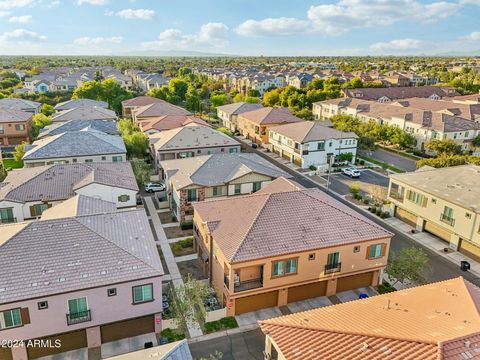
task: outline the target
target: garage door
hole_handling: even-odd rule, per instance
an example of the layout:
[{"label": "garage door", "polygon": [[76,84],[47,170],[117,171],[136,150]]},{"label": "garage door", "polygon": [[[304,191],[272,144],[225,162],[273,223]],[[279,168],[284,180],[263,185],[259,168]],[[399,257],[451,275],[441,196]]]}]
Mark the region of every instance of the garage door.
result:
[{"label": "garage door", "polygon": [[283,153],[283,158],[286,160],[291,161],[290,155],[286,152]]},{"label": "garage door", "polygon": [[302,166],[302,158],[296,157],[294,155],[294,163],[299,166]]},{"label": "garage door", "polygon": [[464,239],[460,239],[459,246],[459,252],[477,261],[480,261],[480,245],[478,245]]},{"label": "garage door", "polygon": [[119,340],[125,338],[136,336],[148,333],[154,332],[154,320],[153,315],[144,317],[101,326],[101,338],[103,343]]},{"label": "garage door", "polygon": [[452,233],[439,225],[436,224],[428,221],[425,221],[424,231],[428,232],[448,242],[450,241]]},{"label": "garage door", "polygon": [[321,282],[317,282],[315,283],[298,286],[288,288],[288,292],[287,301],[289,303],[311,298],[322,296],[326,295],[327,284],[326,280]]},{"label": "garage door", "polygon": [[246,312],[255,311],[261,309],[277,306],[278,296],[278,291],[269,292],[257,295],[249,296],[243,298],[239,298],[235,300],[235,315],[241,314]]},{"label": "garage door", "polygon": [[372,279],[373,273],[370,272],[344,277],[337,279],[337,286],[336,293],[340,292],[370,286],[372,283]]},{"label": "garage door", "polygon": [[0,347],[0,359],[5,360],[11,360],[13,359],[11,351],[11,349],[9,348]]},{"label": "garage door", "polygon": [[414,227],[416,227],[417,220],[417,216],[405,210],[398,207],[396,207],[395,213],[395,217]]},{"label": "garage door", "polygon": [[280,156],[281,154],[281,152],[279,148],[273,147],[273,152],[278,155]]},{"label": "garage door", "polygon": [[49,337],[42,338],[41,341],[46,340],[54,345],[56,340],[60,340],[61,344],[59,348],[44,346],[46,347],[28,347],[27,350],[29,359],[35,359],[40,357],[52,355],[64,352],[87,347],[87,338],[85,330],[80,330],[74,332],[66,333]]}]

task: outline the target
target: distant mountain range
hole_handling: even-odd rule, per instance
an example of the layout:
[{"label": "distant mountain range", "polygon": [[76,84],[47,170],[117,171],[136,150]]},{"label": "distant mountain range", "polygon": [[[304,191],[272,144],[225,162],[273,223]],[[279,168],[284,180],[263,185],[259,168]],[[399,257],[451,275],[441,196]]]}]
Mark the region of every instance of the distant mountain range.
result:
[{"label": "distant mountain range", "polygon": [[147,56],[169,57],[231,57],[238,56],[231,54],[213,53],[197,51],[179,50],[166,51],[158,50],[142,50],[138,51],[133,51],[111,54],[117,56],[142,56],[149,57]]}]

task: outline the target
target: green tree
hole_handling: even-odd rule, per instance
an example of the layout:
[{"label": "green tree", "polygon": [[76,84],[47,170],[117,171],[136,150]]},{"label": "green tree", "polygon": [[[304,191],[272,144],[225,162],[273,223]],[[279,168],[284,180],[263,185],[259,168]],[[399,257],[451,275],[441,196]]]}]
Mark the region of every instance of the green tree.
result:
[{"label": "green tree", "polygon": [[247,103],[261,103],[261,99],[258,97],[246,96],[248,97],[245,97],[244,101]]},{"label": "green tree", "polygon": [[13,156],[16,161],[21,161],[23,157],[25,154],[25,145],[27,144],[26,142],[22,142],[22,143],[15,146],[15,149],[13,153]]},{"label": "green tree", "polygon": [[47,116],[42,113],[38,113],[40,114],[35,114],[33,117],[33,124],[32,135],[35,139],[37,137],[41,129],[42,129],[46,126],[51,124],[52,120],[50,116]]},{"label": "green tree", "polygon": [[427,143],[425,147],[439,155],[442,154],[455,155],[460,154],[462,153],[462,149],[460,145],[456,144],[453,140],[449,139],[444,139],[440,140],[436,139],[432,139],[431,141]]},{"label": "green tree", "polygon": [[149,164],[142,160],[136,159],[131,161],[132,168],[138,185],[140,188],[150,181],[150,171],[151,169]]},{"label": "green tree", "polygon": [[121,112],[121,102],[133,96],[131,93],[122,87],[113,79],[107,79],[102,81],[88,81],[84,83],[73,92],[72,99],[79,99],[84,98],[103,101],[107,102],[110,108],[118,112]]},{"label": "green tree", "polygon": [[267,107],[271,107],[278,106],[280,103],[280,93],[279,89],[274,89],[265,93],[263,97],[263,105]]},{"label": "green tree", "polygon": [[185,98],[188,88],[188,83],[184,80],[180,78],[174,78],[169,81],[169,85],[168,85],[170,92],[173,96],[178,96],[182,101],[186,99]]},{"label": "green tree", "polygon": [[210,101],[213,107],[216,108],[216,107],[224,105],[228,103],[228,99],[227,95],[223,93],[224,94],[215,94],[210,97]]},{"label": "green tree", "polygon": [[388,276],[393,285],[399,282],[403,284],[409,282],[418,285],[425,283],[424,273],[428,264],[428,257],[422,249],[413,246],[404,248],[391,254],[391,258],[388,263],[386,270]]},{"label": "green tree", "polygon": [[127,135],[122,136],[123,140],[124,140],[127,151],[127,153],[130,158],[135,157],[139,157],[143,158],[147,154],[148,148],[148,139],[142,132],[138,131]]},{"label": "green tree", "polygon": [[41,113],[46,116],[51,116],[55,111],[54,107],[52,105],[46,104],[42,104]]},{"label": "green tree", "polygon": [[259,91],[255,89],[249,89],[247,92],[247,97],[259,97],[261,96]]}]

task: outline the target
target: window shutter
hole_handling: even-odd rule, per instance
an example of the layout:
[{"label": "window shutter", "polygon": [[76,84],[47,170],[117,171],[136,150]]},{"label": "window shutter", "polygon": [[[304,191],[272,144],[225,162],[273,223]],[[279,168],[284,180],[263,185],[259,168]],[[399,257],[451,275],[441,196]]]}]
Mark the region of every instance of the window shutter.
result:
[{"label": "window shutter", "polygon": [[21,308],[20,310],[22,322],[23,325],[30,324],[29,308]]},{"label": "window shutter", "polygon": [[381,251],[382,257],[385,256],[386,252],[387,245],[388,244],[384,243],[382,245],[382,253]]},{"label": "window shutter", "polygon": [[373,245],[371,245],[367,247],[366,250],[366,259],[369,259],[370,258],[370,254],[372,246]]}]

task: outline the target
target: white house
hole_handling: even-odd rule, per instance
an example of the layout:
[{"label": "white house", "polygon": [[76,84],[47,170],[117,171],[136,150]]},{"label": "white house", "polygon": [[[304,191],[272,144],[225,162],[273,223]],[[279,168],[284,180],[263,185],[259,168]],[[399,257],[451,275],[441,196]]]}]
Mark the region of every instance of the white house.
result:
[{"label": "white house", "polygon": [[269,141],[274,152],[303,168],[314,166],[323,170],[328,166],[329,158],[333,156],[338,162],[341,154],[351,154],[350,162],[354,163],[357,149],[358,137],[354,132],[342,132],[317,122],[309,121],[300,122],[276,126],[269,129]]}]

